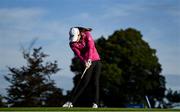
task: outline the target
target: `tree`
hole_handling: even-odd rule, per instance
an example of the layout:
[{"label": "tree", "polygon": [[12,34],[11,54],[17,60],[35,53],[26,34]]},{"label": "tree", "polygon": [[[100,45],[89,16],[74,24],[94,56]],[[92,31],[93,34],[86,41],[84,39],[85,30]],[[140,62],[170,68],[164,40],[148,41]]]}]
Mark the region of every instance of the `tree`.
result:
[{"label": "tree", "polygon": [[166,94],[167,99],[171,102],[176,102],[176,103],[180,102],[180,91],[174,91],[170,89],[168,90],[167,91],[167,96]]},{"label": "tree", "polygon": [[5,105],[3,102],[3,97],[4,96],[0,95],[0,107],[4,107]]},{"label": "tree", "polygon": [[[37,48],[34,48],[32,53],[28,52],[24,49],[22,53],[27,65],[19,68],[14,68],[8,67],[10,73],[4,78],[11,84],[7,90],[8,91],[8,95],[7,100],[8,98],[8,103],[12,104],[12,106],[27,106],[25,107],[32,106],[48,106],[51,97],[55,94],[56,94],[58,100],[61,101],[63,96],[62,95],[62,90],[56,87],[54,81],[49,77],[53,74],[57,73],[60,69],[58,68],[57,61],[51,62],[45,62],[44,59],[49,56],[48,55],[42,52],[42,48],[41,47]],[[53,102],[55,103],[51,103],[51,105],[57,105],[57,101]]]},{"label": "tree", "polygon": [[[140,32],[132,28],[127,28],[129,29],[115,31],[112,35],[107,38],[102,37],[96,40],[96,46],[101,57],[102,63],[102,71],[100,81],[100,91],[101,101],[104,105],[109,106],[125,106],[130,103],[136,103],[136,104],[145,102],[145,95],[161,98],[164,96],[165,86],[165,77],[160,74],[162,69],[160,64],[156,55],[156,50],[151,48],[150,47],[147,42],[144,41]],[[76,84],[78,78],[81,73],[82,65],[79,64],[79,61],[74,58],[72,62],[71,69],[76,75],[74,78],[74,83]],[[84,95],[86,96],[92,92],[86,92]]]}]

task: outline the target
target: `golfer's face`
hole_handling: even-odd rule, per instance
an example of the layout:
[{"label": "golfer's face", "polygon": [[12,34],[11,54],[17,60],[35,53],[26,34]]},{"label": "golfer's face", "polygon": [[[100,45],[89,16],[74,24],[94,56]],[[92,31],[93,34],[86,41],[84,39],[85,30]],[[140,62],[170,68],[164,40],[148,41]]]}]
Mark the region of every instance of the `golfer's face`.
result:
[{"label": "golfer's face", "polygon": [[79,33],[77,40],[77,43],[79,41],[81,37]]},{"label": "golfer's face", "polygon": [[[76,38],[73,36],[75,35],[70,35],[69,39],[70,37],[70,40],[74,40],[71,42],[79,42],[79,41],[81,37],[80,35],[77,35]],[[75,39],[73,39],[74,37]]]}]

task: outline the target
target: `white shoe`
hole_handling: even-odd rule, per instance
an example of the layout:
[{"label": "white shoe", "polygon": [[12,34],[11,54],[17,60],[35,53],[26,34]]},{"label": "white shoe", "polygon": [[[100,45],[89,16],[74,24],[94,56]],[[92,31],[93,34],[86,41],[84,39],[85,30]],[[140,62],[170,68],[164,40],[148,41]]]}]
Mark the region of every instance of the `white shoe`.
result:
[{"label": "white shoe", "polygon": [[72,108],[73,107],[72,102],[66,102],[62,107],[68,108]]},{"label": "white shoe", "polygon": [[92,108],[98,108],[98,105],[95,103],[94,102]]}]

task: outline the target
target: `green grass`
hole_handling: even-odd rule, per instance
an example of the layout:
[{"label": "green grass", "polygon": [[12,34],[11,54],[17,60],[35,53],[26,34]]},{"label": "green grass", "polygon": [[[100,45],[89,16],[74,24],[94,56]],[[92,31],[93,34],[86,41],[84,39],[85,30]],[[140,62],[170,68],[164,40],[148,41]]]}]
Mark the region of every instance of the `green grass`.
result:
[{"label": "green grass", "polygon": [[114,111],[119,112],[130,112],[134,111],[139,112],[150,112],[148,111],[161,112],[163,111],[168,112],[180,112],[180,108],[179,110],[177,109],[154,109],[142,108],[136,109],[138,108],[99,108],[95,109],[91,108],[69,108],[53,107],[20,107],[14,108],[15,107],[11,108],[0,108],[0,112],[8,112],[12,111],[17,112],[35,112],[33,111],[40,112],[56,112],[54,111],[61,112],[65,112],[63,111],[70,112],[88,112],[92,111],[97,112],[116,112]]}]

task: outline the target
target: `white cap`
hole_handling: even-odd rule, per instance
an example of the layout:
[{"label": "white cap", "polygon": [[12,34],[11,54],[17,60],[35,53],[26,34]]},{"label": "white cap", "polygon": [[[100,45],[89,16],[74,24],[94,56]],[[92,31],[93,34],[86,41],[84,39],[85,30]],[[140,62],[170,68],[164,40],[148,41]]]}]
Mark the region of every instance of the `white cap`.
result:
[{"label": "white cap", "polygon": [[79,37],[80,32],[78,28],[73,27],[73,28],[70,29],[69,33],[70,37],[69,38],[70,42],[76,42],[78,39],[78,35]]}]

